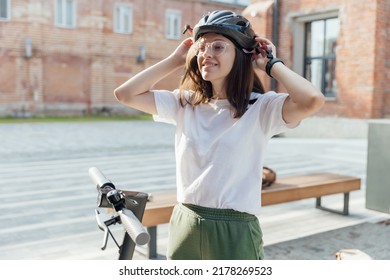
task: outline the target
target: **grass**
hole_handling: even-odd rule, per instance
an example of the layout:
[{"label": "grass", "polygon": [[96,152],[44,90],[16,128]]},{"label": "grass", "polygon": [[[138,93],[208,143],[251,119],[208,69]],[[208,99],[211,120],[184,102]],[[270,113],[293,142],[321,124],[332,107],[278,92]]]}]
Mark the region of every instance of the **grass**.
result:
[{"label": "grass", "polygon": [[129,116],[58,116],[30,117],[26,118],[14,117],[0,117],[0,123],[29,123],[50,122],[84,122],[107,121],[122,121],[145,120],[152,120],[152,115],[142,114],[141,115]]}]

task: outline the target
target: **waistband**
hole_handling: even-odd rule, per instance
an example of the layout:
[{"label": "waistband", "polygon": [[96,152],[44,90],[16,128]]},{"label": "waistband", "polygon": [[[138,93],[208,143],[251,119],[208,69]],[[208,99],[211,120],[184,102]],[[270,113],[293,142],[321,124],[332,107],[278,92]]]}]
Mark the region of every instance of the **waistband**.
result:
[{"label": "waistband", "polygon": [[179,207],[184,211],[197,216],[201,218],[216,220],[241,221],[252,221],[258,218],[254,215],[248,213],[241,212],[231,209],[226,209],[212,208],[206,207],[185,203],[178,203]]}]

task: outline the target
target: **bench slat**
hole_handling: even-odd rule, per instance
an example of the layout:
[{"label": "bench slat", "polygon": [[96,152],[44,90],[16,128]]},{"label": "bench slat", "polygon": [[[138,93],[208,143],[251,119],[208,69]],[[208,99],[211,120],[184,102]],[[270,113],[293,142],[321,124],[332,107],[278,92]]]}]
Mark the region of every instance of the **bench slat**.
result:
[{"label": "bench slat", "polygon": [[177,201],[176,198],[176,191],[167,191],[164,192],[152,194],[152,199],[147,203],[142,221],[143,225],[147,227],[154,226],[161,224],[168,223],[172,214],[173,208]]},{"label": "bench slat", "polygon": [[346,193],[352,191],[360,189],[361,179],[355,177],[329,173],[322,173],[320,174],[313,174],[302,176],[291,177],[278,179],[270,188],[262,191],[262,206],[270,205],[287,202],[295,201],[308,198],[315,198],[327,195],[342,193]]}]

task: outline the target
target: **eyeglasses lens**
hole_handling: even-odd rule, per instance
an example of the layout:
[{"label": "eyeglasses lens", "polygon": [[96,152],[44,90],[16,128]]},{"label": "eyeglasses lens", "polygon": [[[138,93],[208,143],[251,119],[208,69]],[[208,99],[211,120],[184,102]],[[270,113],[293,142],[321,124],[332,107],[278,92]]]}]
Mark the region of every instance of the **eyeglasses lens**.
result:
[{"label": "eyeglasses lens", "polygon": [[221,55],[225,50],[228,44],[224,42],[214,41],[216,42],[208,43],[199,43],[198,46],[198,54],[203,54],[207,49],[211,49],[211,51],[212,55],[217,56]]}]

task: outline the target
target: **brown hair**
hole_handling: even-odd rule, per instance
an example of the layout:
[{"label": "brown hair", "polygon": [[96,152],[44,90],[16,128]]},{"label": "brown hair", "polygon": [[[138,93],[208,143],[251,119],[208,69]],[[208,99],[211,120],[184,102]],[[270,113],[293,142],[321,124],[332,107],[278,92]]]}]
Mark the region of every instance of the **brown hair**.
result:
[{"label": "brown hair", "polygon": [[[255,72],[252,63],[252,54],[247,54],[240,50],[236,46],[235,50],[236,54],[233,66],[225,81],[227,98],[233,109],[233,117],[236,118],[243,116],[247,109],[249,103],[251,91],[252,92],[264,93],[264,88],[259,78]],[[183,107],[189,103],[193,107],[202,103],[208,103],[212,96],[212,83],[204,80],[199,69],[197,64],[196,49],[192,46],[187,55],[185,71],[180,84],[180,103]],[[192,94],[188,97],[184,95],[184,90],[190,91]]]}]

